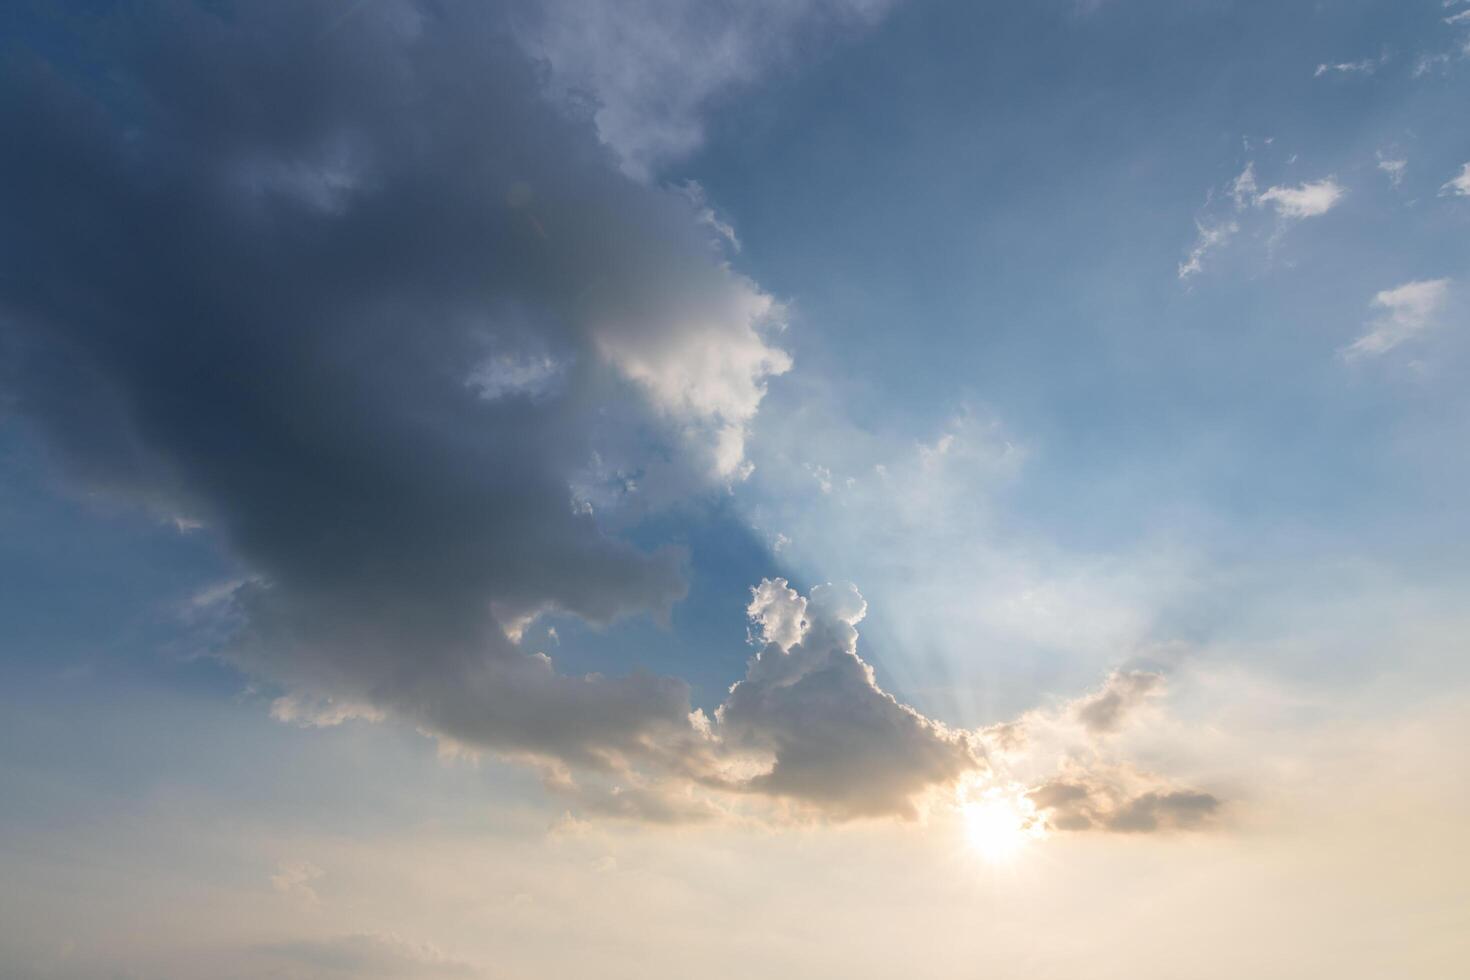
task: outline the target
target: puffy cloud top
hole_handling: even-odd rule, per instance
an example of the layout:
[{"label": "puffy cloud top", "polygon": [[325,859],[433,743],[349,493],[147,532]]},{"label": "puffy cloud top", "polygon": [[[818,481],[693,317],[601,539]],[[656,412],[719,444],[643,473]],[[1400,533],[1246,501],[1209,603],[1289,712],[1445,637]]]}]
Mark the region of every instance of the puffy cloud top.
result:
[{"label": "puffy cloud top", "polygon": [[868,607],[853,586],[817,586],[806,603],[779,580],[763,582],[755,591],[750,614],[759,624],[767,644],[750,663],[746,678],[735,686],[717,713],[720,734],[732,748],[769,757],[770,769],[748,780],[745,787],[811,803],[841,815],[914,814],[914,798],[932,786],[948,784],[984,764],[982,754],[970,734],[951,730],[902,704],[877,685],[872,668],[857,655],[858,626]]}]

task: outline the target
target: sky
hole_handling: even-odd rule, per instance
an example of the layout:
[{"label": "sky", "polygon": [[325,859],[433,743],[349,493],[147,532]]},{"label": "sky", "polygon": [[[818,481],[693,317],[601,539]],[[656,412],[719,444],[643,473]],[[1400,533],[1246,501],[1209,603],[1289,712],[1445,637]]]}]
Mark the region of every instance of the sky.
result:
[{"label": "sky", "polygon": [[0,781],[0,976],[23,978],[843,977],[848,978],[1459,978],[1470,960],[1470,507],[1470,4],[1459,0],[480,0],[174,0],[150,5],[20,1],[0,15]]}]

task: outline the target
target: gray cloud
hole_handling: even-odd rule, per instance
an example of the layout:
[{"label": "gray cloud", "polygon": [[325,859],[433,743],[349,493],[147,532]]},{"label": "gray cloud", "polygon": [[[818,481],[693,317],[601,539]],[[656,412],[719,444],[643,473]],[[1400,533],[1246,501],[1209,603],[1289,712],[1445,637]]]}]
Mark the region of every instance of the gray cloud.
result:
[{"label": "gray cloud", "polygon": [[1209,826],[1225,804],[1216,795],[1179,785],[1162,775],[1139,770],[1118,757],[1119,740],[1112,737],[1137,722],[1142,707],[1166,695],[1167,681],[1163,674],[1141,670],[1116,670],[1107,677],[1100,688],[1049,711],[1031,711],[1012,722],[987,728],[978,734],[991,749],[991,763],[1007,779],[1030,788],[1025,794],[1042,826],[1053,831],[1139,833],[1191,830]]},{"label": "gray cloud", "polygon": [[1162,828],[1177,829],[1194,827],[1214,816],[1220,806],[1220,800],[1212,794],[1196,791],[1176,790],[1168,792],[1147,792],[1130,800],[1120,810],[1112,814],[1108,824],[1109,829],[1121,832],[1151,832]]},{"label": "gray cloud", "polygon": [[[599,624],[642,611],[663,618],[685,591],[678,550],[640,551],[607,532],[627,513],[740,477],[744,427],[760,403],[764,379],[790,363],[761,333],[776,308],[771,298],[727,266],[685,193],[642,188],[621,175],[591,129],[547,110],[538,75],[489,5],[388,3],[356,6],[245,4],[227,14],[183,3],[73,23],[87,65],[13,50],[5,63],[0,118],[14,152],[5,155],[0,324],[6,390],[78,481],[215,533],[252,574],[216,604],[243,625],[220,655],[313,701],[374,705],[466,742],[603,766],[697,734],[690,726],[687,686],[669,677],[566,677],[511,642],[527,618],[554,608]],[[557,385],[485,384],[487,363],[554,363]],[[615,494],[635,477],[651,491]]]},{"label": "gray cloud", "polygon": [[858,654],[858,625],[867,610],[865,601],[853,586],[817,586],[804,598],[781,578],[755,586],[748,612],[762,646],[711,720],[697,712],[693,722],[703,739],[665,737],[653,773],[624,768],[610,773],[575,773],[553,765],[544,776],[548,789],[584,814],[667,823],[701,822],[727,815],[736,800],[771,796],[789,804],[794,818],[916,817],[922,796],[987,766],[983,749],[975,733],[951,729],[918,713],[881,689],[870,666]]},{"label": "gray cloud", "polygon": [[1136,671],[1116,671],[1110,675],[1100,690],[1075,702],[1072,709],[1077,720],[1092,734],[1103,734],[1114,732],[1121,728],[1130,714],[1150,698],[1161,695],[1164,690],[1164,677],[1157,672]]},{"label": "gray cloud", "polygon": [[1122,833],[1141,833],[1193,829],[1204,825],[1217,814],[1222,804],[1213,794],[1192,790],[1169,788],[1138,789],[1138,783],[1146,778],[1124,770],[1099,769],[1069,772],[1030,791],[1027,795],[1048,827],[1061,831],[1099,830]]},{"label": "gray cloud", "polygon": [[857,655],[857,625],[866,613],[866,604],[855,588],[827,585],[813,588],[809,603],[779,580],[764,582],[755,590],[750,612],[766,644],[716,714],[720,735],[732,748],[767,756],[771,768],[747,780],[747,787],[811,803],[843,815],[913,814],[913,798],[931,786],[949,783],[984,764],[981,752],[968,733],[950,730],[897,701],[877,685],[872,668]]},{"label": "gray cloud", "polygon": [[526,622],[552,609],[599,624],[637,613],[666,617],[685,589],[677,550],[639,551],[614,532],[646,511],[744,476],[743,435],[770,378],[791,364],[764,332],[780,306],[726,263],[700,199],[630,181],[588,123],[548,109],[542,68],[528,60],[495,5],[397,3],[358,5],[345,14],[334,4],[244,5],[229,12],[180,3],[71,23],[92,64],[14,53],[5,61],[0,119],[12,147],[1,172],[8,223],[0,238],[0,331],[7,392],[78,482],[219,538],[247,573],[190,607],[193,618],[230,626],[214,653],[283,689],[271,713],[306,727],[397,717],[455,746],[527,759],[547,772],[547,785],[589,812],[673,821],[708,815],[710,793],[779,796],[840,816],[912,813],[912,796],[979,764],[969,743],[884,694],[855,650],[863,602],[854,590],[816,589],[809,616],[764,649],[713,722],[693,711],[684,681],[645,674],[568,676],[517,643]]}]

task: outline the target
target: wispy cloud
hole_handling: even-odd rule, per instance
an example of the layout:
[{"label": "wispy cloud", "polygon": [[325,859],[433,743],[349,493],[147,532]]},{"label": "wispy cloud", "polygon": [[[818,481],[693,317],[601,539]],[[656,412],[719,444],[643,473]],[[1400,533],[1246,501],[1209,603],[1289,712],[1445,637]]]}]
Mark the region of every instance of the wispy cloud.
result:
[{"label": "wispy cloud", "polygon": [[1187,280],[1203,271],[1205,258],[1213,251],[1227,243],[1239,230],[1238,222],[1230,220],[1210,225],[1196,219],[1197,237],[1185,260],[1179,264],[1177,273],[1179,280]]},{"label": "wispy cloud", "polygon": [[1442,186],[1440,192],[1441,196],[1470,196],[1470,161],[1463,165],[1460,173]]},{"label": "wispy cloud", "polygon": [[1448,298],[1451,280],[1446,278],[1410,282],[1392,289],[1381,291],[1373,297],[1372,306],[1384,312],[1370,322],[1370,330],[1342,351],[1344,357],[1351,359],[1381,355],[1435,326]]},{"label": "wispy cloud", "polygon": [[1254,168],[1254,161],[1248,163],[1231,185],[1231,195],[1237,210],[1241,210],[1254,200],[1258,189]]},{"label": "wispy cloud", "polygon": [[1388,176],[1390,183],[1393,187],[1398,187],[1402,184],[1408,163],[1407,159],[1385,157],[1380,154],[1379,161],[1377,165],[1379,170],[1383,172]]},{"label": "wispy cloud", "polygon": [[1314,77],[1321,77],[1330,73],[1343,74],[1361,74],[1365,75],[1374,73],[1380,62],[1372,59],[1366,59],[1354,62],[1322,63],[1317,66],[1314,72]]},{"label": "wispy cloud", "polygon": [[[1335,207],[1345,194],[1344,188],[1332,177],[1293,186],[1274,185],[1261,192],[1254,161],[1249,161],[1236,177],[1222,188],[1211,188],[1203,214],[1195,218],[1196,239],[1177,269],[1178,280],[1186,282],[1202,272],[1210,254],[1222,248],[1242,231],[1242,222],[1247,220],[1245,212],[1252,207],[1269,208],[1281,219],[1272,240],[1272,245],[1288,223],[1323,215]],[[1220,204],[1210,205],[1226,198],[1231,202],[1233,213],[1226,211]]]}]

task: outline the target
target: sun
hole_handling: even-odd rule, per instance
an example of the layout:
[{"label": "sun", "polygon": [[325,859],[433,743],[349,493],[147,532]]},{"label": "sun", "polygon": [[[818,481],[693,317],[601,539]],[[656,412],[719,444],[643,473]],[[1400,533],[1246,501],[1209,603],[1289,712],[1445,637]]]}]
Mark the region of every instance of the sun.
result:
[{"label": "sun", "polygon": [[999,789],[992,789],[961,804],[967,839],[971,848],[983,858],[992,863],[1004,863],[1015,859],[1027,844],[1041,835],[1041,826],[1034,811],[1034,806],[1022,796],[1007,793]]}]

